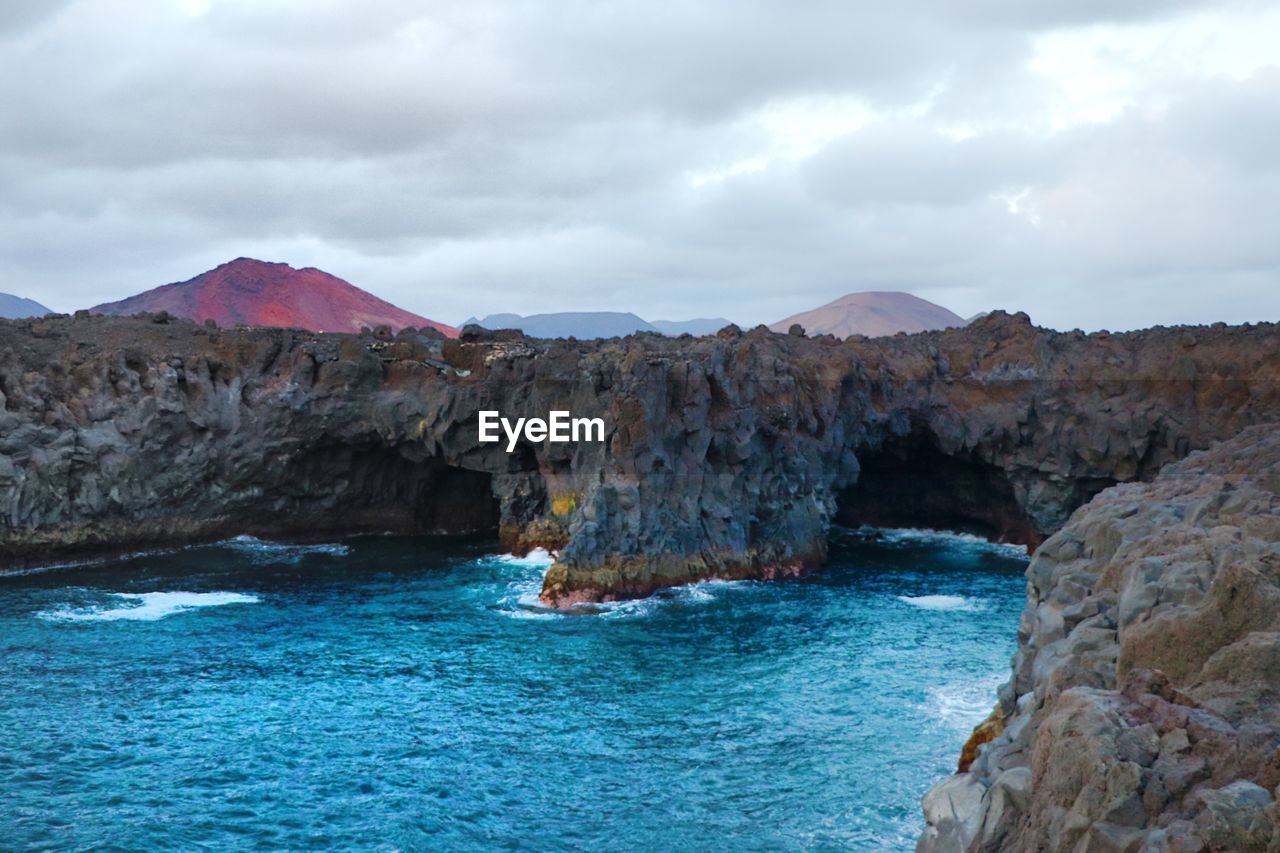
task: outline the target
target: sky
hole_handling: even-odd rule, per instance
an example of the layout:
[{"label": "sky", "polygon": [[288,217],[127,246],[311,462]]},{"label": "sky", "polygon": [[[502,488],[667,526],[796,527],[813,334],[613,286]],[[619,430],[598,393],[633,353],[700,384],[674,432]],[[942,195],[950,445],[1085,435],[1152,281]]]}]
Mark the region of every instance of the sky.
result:
[{"label": "sky", "polygon": [[1117,330],[1161,324],[1280,320],[1280,3],[1177,0],[939,0],[893,3],[840,0],[170,0],[2,0],[0,21],[0,288],[66,312],[188,278],[238,256],[319,267],[418,314],[453,324],[470,315],[576,310],[633,311],[651,320],[723,316],[744,325],[775,321],[859,290],[907,290],[966,316],[995,308],[1024,311],[1044,327]]}]

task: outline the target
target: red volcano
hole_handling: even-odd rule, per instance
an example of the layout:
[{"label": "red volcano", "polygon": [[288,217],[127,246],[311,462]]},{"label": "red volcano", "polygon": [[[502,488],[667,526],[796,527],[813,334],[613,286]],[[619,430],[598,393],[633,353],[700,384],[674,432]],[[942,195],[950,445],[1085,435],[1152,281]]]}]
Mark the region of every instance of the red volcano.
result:
[{"label": "red volcano", "polygon": [[246,325],[305,328],[313,331],[358,332],[362,326],[390,325],[395,331],[407,326],[434,328],[453,338],[459,334],[455,328],[405,311],[343,280],[315,268],[295,269],[286,264],[239,258],[184,282],[164,285],[117,302],[103,304],[90,309],[94,313],[116,315],[163,311],[200,322],[211,319],[222,325]]}]

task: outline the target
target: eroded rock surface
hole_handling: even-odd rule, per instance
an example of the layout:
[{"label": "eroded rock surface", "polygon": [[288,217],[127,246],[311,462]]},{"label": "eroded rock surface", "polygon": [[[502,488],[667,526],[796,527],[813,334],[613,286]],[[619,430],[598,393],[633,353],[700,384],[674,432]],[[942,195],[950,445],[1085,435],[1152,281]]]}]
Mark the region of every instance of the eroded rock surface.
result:
[{"label": "eroded rock surface", "polygon": [[1165,469],[1152,482],[1119,485],[1098,495],[1038,549],[1028,569],[1028,602],[1022,617],[1012,677],[999,696],[1004,731],[981,748],[970,770],[942,782],[924,799],[928,826],[919,851],[1002,850],[1149,851],[1280,851],[1280,523],[1280,425],[1261,425]]},{"label": "eroded rock surface", "polygon": [[[545,341],[497,331],[447,341],[428,333],[317,334],[287,329],[216,329],[166,317],[59,317],[0,323],[0,566],[12,567],[239,534],[309,537],[351,532],[497,529],[516,551],[545,544],[559,554],[542,591],[548,605],[640,595],[705,577],[778,577],[822,563],[830,523],[906,523],[959,527],[1034,544],[1061,526],[1071,512],[1107,485],[1150,478],[1164,465],[1255,423],[1280,419],[1280,328],[1270,325],[1164,329],[1122,335],[1051,332],[1033,327],[1025,316],[996,313],[961,329],[849,341],[728,328],[715,337],[671,339],[649,334],[605,341]],[[496,409],[506,417],[544,417],[553,409],[606,420],[604,443],[480,445],[476,412]]]}]

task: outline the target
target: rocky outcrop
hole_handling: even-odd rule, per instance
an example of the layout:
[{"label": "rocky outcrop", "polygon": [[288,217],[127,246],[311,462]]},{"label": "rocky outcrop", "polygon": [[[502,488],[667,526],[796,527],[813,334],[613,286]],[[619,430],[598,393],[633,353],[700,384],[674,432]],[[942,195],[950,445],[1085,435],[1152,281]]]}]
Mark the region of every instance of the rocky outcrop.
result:
[{"label": "rocky outcrop", "polygon": [[1144,851],[1280,851],[1280,523],[1280,425],[1262,425],[1166,468],[1152,482],[1120,485],[1101,493],[1037,550],[1028,569],[1028,593],[1011,680],[999,693],[1003,731],[981,747],[970,769],[938,784],[923,801],[928,826],[919,851],[1006,850]]},{"label": "rocky outcrop", "polygon": [[[199,325],[169,316],[99,317],[82,314],[0,322],[0,569],[238,535],[309,538],[361,532],[495,531],[515,551],[547,546],[558,554],[542,589],[549,606],[646,594],[658,588],[708,577],[781,577],[822,563],[830,523],[906,523],[965,528],[1036,545],[1012,678],[964,757],[966,770],[942,782],[924,800],[928,826],[920,850],[1280,850],[1280,429],[1280,329],[1273,325],[1163,329],[1120,335],[1049,332],[1018,315],[991,314],[963,328],[873,340],[725,329],[713,338],[675,340],[652,334],[605,341],[546,341],[508,332],[463,334],[461,338],[383,328],[358,335]],[[482,444],[477,441],[480,410],[496,410],[511,419],[562,410],[607,424],[602,442]]]},{"label": "rocky outcrop", "polygon": [[[558,553],[542,593],[550,606],[636,595],[704,577],[786,577],[823,562],[830,523],[903,522],[965,528],[1033,544],[1060,527],[1072,510],[1115,482],[1148,479],[1166,464],[1256,423],[1280,418],[1280,328],[1270,326],[1164,329],[1120,335],[1051,332],[1033,327],[1025,316],[996,313],[965,328],[872,340],[722,330],[716,337],[677,340],[650,334],[593,342],[531,340],[514,333],[476,333],[455,341],[418,333],[318,334],[291,329],[209,328],[167,317],[56,317],[0,324],[0,565],[12,567],[244,533],[301,538],[364,531],[498,530],[510,548],[551,547]],[[497,410],[507,417],[544,417],[554,409],[606,421],[604,442],[478,444],[479,410]]]}]

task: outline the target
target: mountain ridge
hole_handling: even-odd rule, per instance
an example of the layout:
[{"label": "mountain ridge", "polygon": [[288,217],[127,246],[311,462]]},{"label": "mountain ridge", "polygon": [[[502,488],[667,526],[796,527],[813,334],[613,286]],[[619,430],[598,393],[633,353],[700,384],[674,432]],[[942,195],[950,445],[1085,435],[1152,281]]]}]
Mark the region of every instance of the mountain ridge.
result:
[{"label": "mountain ridge", "polygon": [[21,319],[42,316],[53,313],[50,309],[34,300],[8,293],[0,292],[0,319]]},{"label": "mountain ridge", "polygon": [[713,334],[731,322],[722,318],[700,318],[676,321],[663,320],[649,321],[632,312],[597,311],[593,312],[553,312],[525,315],[507,312],[490,314],[480,319],[473,316],[462,322],[463,327],[474,324],[490,330],[518,328],[530,337],[545,338],[561,338],[572,337],[583,339],[622,337],[639,332],[657,333],[675,337],[686,333],[698,336]]},{"label": "mountain ridge", "polygon": [[809,335],[831,334],[843,339],[857,334],[873,338],[893,335],[901,332],[912,333],[964,326],[967,321],[947,309],[909,293],[898,291],[863,291],[850,293],[817,308],[798,313],[769,325],[770,330],[786,333],[793,324],[800,324]]},{"label": "mountain ridge", "polygon": [[405,310],[323,270],[312,267],[296,268],[284,263],[275,263],[240,257],[184,281],[162,285],[118,301],[100,304],[90,309],[92,313],[115,315],[163,311],[200,322],[212,320],[218,324],[305,328],[316,332],[331,331],[355,332],[364,326],[388,325],[395,330],[406,327],[431,328],[453,338],[459,333],[455,328]]}]

